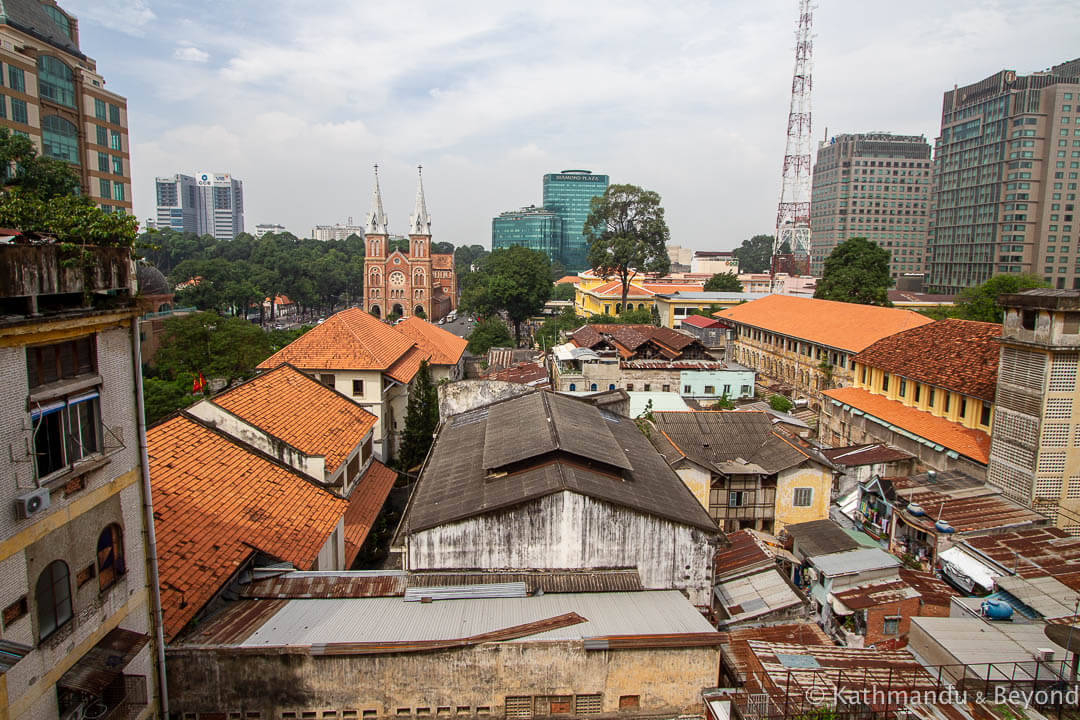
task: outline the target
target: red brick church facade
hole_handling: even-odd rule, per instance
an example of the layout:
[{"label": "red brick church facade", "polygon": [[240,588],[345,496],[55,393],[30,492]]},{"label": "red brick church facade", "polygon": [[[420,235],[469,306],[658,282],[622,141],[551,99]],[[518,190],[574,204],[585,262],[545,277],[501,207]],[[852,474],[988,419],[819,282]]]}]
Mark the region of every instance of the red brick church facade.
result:
[{"label": "red brick church facade", "polygon": [[372,209],[365,222],[365,276],[364,309],[378,318],[421,316],[434,323],[456,308],[456,281],[453,254],[431,254],[431,223],[426,206],[421,176],[419,180],[415,208],[409,222],[407,254],[396,249],[388,254],[389,235],[387,219],[382,206],[381,193],[376,172]]}]

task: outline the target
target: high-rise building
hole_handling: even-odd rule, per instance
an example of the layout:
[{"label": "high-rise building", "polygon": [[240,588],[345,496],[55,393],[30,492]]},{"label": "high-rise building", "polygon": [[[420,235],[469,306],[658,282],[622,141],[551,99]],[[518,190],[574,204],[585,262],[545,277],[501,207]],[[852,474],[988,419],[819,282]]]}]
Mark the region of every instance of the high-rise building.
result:
[{"label": "high-rise building", "polygon": [[996,274],[1030,272],[1046,278],[1055,288],[1080,288],[1080,255],[1077,251],[1077,224],[1073,221],[1080,162],[1080,58],[1023,77],[1010,70],[1001,71],[977,83],[944,92],[940,134],[934,145],[934,215],[927,245],[928,288],[932,291],[952,293],[983,282]]},{"label": "high-rise building", "polygon": [[273,223],[262,223],[256,225],[254,235],[257,239],[262,237],[267,234],[278,234],[288,232],[287,228],[281,224]]},{"label": "high-rise building", "polygon": [[492,249],[500,249],[516,245],[545,252],[551,261],[561,260],[564,222],[561,217],[548,209],[529,206],[516,211],[505,212],[492,219]]},{"label": "high-rise building", "polygon": [[181,232],[193,232],[199,235],[209,234],[219,241],[230,241],[244,230],[243,207],[243,182],[227,174],[202,172],[194,176],[179,174],[169,177],[156,177],[157,221],[159,228],[168,227]]},{"label": "high-rise building", "polygon": [[1080,290],[1037,289],[1001,296],[1000,302],[1005,309],[987,478],[1007,495],[1049,516],[1070,534],[1080,535],[1080,416],[1076,411],[1080,403],[1078,383],[1078,359],[1080,355]]},{"label": "high-rise building", "polygon": [[820,276],[824,261],[838,244],[851,237],[865,237],[891,252],[890,273],[894,279],[905,273],[923,273],[931,176],[931,149],[925,137],[896,135],[885,133],[844,134],[833,137],[819,147],[813,174],[811,200],[811,273]]},{"label": "high-rise building", "polygon": [[583,232],[585,222],[588,217],[592,198],[602,195],[608,187],[609,179],[607,175],[594,174],[588,170],[565,170],[560,173],[545,174],[543,180],[543,207],[562,218],[563,230],[561,261],[568,271],[577,272],[587,268],[588,243]]},{"label": "high-rise building", "polygon": [[80,177],[83,192],[104,210],[130,213],[132,208],[130,164],[126,99],[106,89],[104,78],[98,73],[95,62],[80,50],[77,19],[59,7],[54,0],[11,0],[0,4],[0,79],[4,88],[0,92],[0,126],[31,139],[40,154],[70,163]]}]

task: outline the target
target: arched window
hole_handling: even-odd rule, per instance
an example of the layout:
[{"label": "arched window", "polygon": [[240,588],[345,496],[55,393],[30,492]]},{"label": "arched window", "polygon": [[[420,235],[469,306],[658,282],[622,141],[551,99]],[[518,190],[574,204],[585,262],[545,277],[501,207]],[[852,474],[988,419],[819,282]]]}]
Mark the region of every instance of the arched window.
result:
[{"label": "arched window", "polygon": [[69,121],[56,115],[49,115],[41,118],[43,153],[47,156],[76,165],[80,164],[77,129],[75,125]]},{"label": "arched window", "polygon": [[38,619],[39,639],[44,639],[73,618],[69,573],[68,566],[62,560],[56,560],[49,564],[38,577],[35,593]]},{"label": "arched window", "polygon": [[40,55],[37,60],[39,91],[39,95],[48,100],[72,108],[76,108],[74,77],[72,70],[59,59],[50,55]]},{"label": "arched window", "polygon": [[97,565],[99,584],[99,590],[103,591],[112,586],[125,571],[122,531],[119,525],[114,523],[106,527],[99,536],[97,547]]},{"label": "arched window", "polygon": [[613,384],[609,384],[609,390],[615,390],[616,388],[615,384],[611,383]]},{"label": "arched window", "polygon": [[576,385],[575,383],[571,383],[569,386],[569,391],[573,392],[576,391]]},{"label": "arched window", "polygon": [[592,383],[590,387],[591,391],[597,391],[598,389],[598,387],[596,383]]}]

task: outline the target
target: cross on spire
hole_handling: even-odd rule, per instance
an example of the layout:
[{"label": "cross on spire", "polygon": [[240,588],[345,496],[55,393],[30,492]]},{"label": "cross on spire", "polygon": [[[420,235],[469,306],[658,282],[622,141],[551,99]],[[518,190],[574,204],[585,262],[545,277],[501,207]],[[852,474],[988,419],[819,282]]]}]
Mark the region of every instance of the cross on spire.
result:
[{"label": "cross on spire", "polygon": [[388,235],[388,222],[383,207],[378,177],[378,164],[374,163],[374,169],[375,181],[372,199],[371,210],[367,217],[365,224],[365,234],[374,235]]},{"label": "cross on spire", "polygon": [[422,179],[422,165],[418,165],[418,186],[415,206],[413,215],[410,218],[410,228],[409,233],[412,235],[420,235],[431,236],[431,221],[427,210]]}]

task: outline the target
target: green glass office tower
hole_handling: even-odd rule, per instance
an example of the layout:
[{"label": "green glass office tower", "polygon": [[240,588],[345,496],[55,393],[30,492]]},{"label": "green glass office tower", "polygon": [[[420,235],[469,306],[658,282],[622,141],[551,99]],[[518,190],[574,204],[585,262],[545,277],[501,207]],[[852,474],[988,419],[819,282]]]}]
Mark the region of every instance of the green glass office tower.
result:
[{"label": "green glass office tower", "polygon": [[549,210],[531,205],[520,210],[504,212],[492,219],[492,250],[518,245],[545,252],[552,261],[561,260],[561,255],[564,224],[562,218]]},{"label": "green glass office tower", "polygon": [[598,175],[586,170],[565,170],[560,173],[546,174],[543,179],[543,208],[562,217],[562,244],[560,257],[569,272],[578,272],[589,267],[586,259],[588,244],[583,233],[583,227],[589,213],[591,199],[604,193],[609,183],[608,175]]}]

